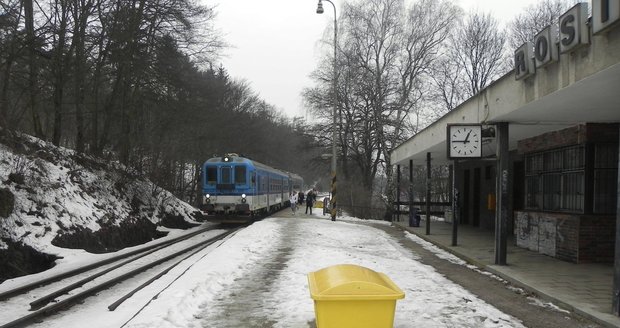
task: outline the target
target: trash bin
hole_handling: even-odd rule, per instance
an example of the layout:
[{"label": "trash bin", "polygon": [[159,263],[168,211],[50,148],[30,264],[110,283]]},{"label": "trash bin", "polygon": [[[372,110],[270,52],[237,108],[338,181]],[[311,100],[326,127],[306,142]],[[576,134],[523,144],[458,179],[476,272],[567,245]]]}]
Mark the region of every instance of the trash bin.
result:
[{"label": "trash bin", "polygon": [[409,213],[409,226],[412,227],[419,227],[420,225],[421,218],[419,214],[419,208],[415,208],[411,207]]},{"label": "trash bin", "polygon": [[315,312],[317,328],[393,328],[396,300],[404,298],[405,294],[384,274],[360,266],[348,264],[342,264],[329,267],[308,274],[309,286],[311,297],[314,301]]}]

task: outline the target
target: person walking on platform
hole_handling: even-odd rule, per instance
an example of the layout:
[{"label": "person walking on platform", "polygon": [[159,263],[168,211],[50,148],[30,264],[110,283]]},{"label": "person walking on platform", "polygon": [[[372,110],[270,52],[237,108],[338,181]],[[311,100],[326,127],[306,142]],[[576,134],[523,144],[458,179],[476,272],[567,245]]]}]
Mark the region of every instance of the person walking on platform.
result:
[{"label": "person walking on platform", "polygon": [[297,204],[298,200],[298,196],[296,192],[294,190],[290,195],[290,204],[292,211],[293,215],[295,215],[296,211]]},{"label": "person walking on platform", "polygon": [[301,207],[304,203],[304,195],[303,191],[300,190],[299,194],[298,195],[298,203]]},{"label": "person walking on platform", "polygon": [[316,195],[313,188],[313,190],[308,191],[308,192],[306,195],[306,209],[305,214],[308,214],[308,208],[311,215],[312,213],[312,209]]}]

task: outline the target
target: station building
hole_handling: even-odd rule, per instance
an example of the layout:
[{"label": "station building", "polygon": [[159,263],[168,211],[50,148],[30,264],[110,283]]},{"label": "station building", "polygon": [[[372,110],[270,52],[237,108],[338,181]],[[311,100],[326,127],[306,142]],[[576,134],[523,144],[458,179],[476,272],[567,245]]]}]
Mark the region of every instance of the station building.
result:
[{"label": "station building", "polygon": [[[505,239],[509,233],[518,246],[565,261],[576,263],[614,263],[614,290],[609,291],[615,314],[619,313],[620,277],[620,247],[616,246],[620,237],[618,192],[620,185],[618,176],[620,124],[620,0],[592,0],[591,16],[588,16],[587,2],[578,4],[560,17],[557,25],[539,32],[532,40],[515,51],[515,66],[513,70],[394,149],[391,155],[392,164],[400,166],[416,166],[453,165],[453,188],[458,191],[458,222],[494,232],[496,241],[495,256],[496,264],[506,264]],[[449,148],[472,142],[476,132],[480,130],[480,153],[475,156],[449,156]],[[453,140],[457,134],[448,134],[448,128],[458,126],[481,126],[465,139]]]}]

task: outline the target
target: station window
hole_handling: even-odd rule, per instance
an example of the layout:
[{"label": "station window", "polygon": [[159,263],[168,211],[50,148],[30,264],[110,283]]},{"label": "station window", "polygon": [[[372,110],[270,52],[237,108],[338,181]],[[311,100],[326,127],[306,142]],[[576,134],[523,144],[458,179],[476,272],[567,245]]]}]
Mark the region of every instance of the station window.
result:
[{"label": "station window", "polygon": [[246,167],[244,166],[236,166],[235,169],[235,184],[246,184],[247,180],[246,175]]},{"label": "station window", "polygon": [[593,211],[596,213],[607,214],[616,212],[617,196],[617,181],[618,159],[618,144],[596,144],[594,151],[594,188]]},{"label": "station window", "polygon": [[526,155],[525,162],[526,169],[525,176],[526,200],[526,208],[552,211],[583,212],[584,206],[584,147],[580,145]]},{"label": "station window", "polygon": [[206,183],[209,184],[216,184],[217,182],[217,167],[207,167],[206,172]]}]

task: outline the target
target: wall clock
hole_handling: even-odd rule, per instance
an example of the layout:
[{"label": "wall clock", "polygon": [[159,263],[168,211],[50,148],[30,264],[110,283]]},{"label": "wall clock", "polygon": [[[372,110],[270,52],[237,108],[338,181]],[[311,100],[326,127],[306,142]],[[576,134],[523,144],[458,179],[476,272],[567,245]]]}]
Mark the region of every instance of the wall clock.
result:
[{"label": "wall clock", "polygon": [[451,124],[447,126],[447,134],[448,156],[450,158],[478,158],[482,156],[481,146],[482,144],[482,126],[478,124]]}]

